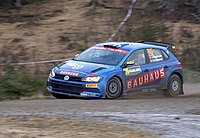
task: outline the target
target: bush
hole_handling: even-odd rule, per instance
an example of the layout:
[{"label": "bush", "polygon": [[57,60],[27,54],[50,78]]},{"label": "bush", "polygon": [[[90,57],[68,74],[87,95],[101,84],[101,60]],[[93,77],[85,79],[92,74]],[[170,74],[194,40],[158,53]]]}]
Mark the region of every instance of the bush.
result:
[{"label": "bush", "polygon": [[183,51],[182,57],[182,61],[183,65],[187,67],[192,70],[200,72],[200,56],[199,58],[200,52],[200,47],[195,47],[197,48],[188,48]]},{"label": "bush", "polygon": [[[0,3],[0,7],[6,7],[4,8],[9,7],[15,7],[16,1],[17,0],[1,0]],[[36,2],[45,1],[43,0],[21,0],[21,5],[22,5],[30,4]]]},{"label": "bush", "polygon": [[200,72],[189,69],[184,67],[183,70],[183,74],[184,82],[187,83],[200,83]]},{"label": "bush", "polygon": [[42,1],[40,0],[21,0],[22,5],[31,4],[32,3]]},{"label": "bush", "polygon": [[139,28],[136,30],[136,38],[137,36],[136,40],[148,40],[155,41],[160,38],[163,38],[165,35],[166,30],[167,32],[167,28],[162,24],[154,24],[146,23],[144,24]]},{"label": "bush", "polygon": [[44,81],[41,81],[43,80],[39,78],[31,75],[28,75],[24,72],[18,68],[14,68],[13,66],[8,66],[6,71],[5,74],[0,76],[0,100],[9,99],[18,99],[21,97],[26,97],[35,95],[44,88]]}]

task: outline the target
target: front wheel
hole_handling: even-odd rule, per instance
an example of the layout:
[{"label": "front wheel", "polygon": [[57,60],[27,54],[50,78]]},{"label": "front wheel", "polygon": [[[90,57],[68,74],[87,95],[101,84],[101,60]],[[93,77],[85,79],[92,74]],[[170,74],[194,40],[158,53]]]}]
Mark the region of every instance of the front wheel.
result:
[{"label": "front wheel", "polygon": [[167,89],[165,90],[164,91],[164,95],[168,97],[178,96],[179,95],[183,93],[183,85],[182,81],[178,75],[175,74],[173,75],[169,78],[168,85]]},{"label": "front wheel", "polygon": [[110,99],[115,99],[121,96],[122,92],[122,86],[121,81],[116,77],[114,77],[110,79],[107,84],[106,91],[106,97]]}]

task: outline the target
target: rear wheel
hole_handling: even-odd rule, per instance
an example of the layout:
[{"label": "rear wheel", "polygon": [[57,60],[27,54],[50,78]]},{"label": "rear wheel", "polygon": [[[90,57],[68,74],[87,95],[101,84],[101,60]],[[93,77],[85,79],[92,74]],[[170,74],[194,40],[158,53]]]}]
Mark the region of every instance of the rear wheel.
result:
[{"label": "rear wheel", "polygon": [[53,96],[54,97],[57,99],[68,99],[69,97],[69,96],[55,93],[51,93]]},{"label": "rear wheel", "polygon": [[106,97],[110,99],[115,99],[121,96],[122,92],[122,86],[121,81],[116,77],[114,77],[110,79],[107,84],[106,91]]},{"label": "rear wheel", "polygon": [[167,90],[164,91],[165,96],[170,97],[177,96],[183,93],[183,86],[182,81],[178,75],[175,74],[173,75],[169,78]]}]

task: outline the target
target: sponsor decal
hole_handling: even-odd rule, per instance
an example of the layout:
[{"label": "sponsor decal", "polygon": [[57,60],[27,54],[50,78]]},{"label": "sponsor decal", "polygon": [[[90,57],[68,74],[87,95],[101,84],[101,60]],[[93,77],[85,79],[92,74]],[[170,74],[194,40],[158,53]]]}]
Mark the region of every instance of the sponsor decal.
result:
[{"label": "sponsor decal", "polygon": [[153,57],[155,55],[152,49],[152,48],[148,49],[147,48],[147,52],[149,56],[149,57]]},{"label": "sponsor decal", "polygon": [[97,95],[95,94],[84,93],[80,93],[81,96],[91,96],[95,97]]},{"label": "sponsor decal", "polygon": [[65,64],[69,66],[73,69],[81,69],[85,67],[82,65],[80,65],[76,63],[67,63]]},{"label": "sponsor decal", "polygon": [[96,84],[86,84],[86,88],[97,88],[99,86]]},{"label": "sponsor decal", "polygon": [[[60,71],[60,74],[73,76],[78,76],[80,74],[78,73],[66,71]],[[66,77],[66,76],[65,75],[65,77]]]},{"label": "sponsor decal", "polygon": [[152,82],[159,80],[166,77],[166,75],[164,69],[165,68],[161,68],[156,70],[155,70],[151,72],[145,74],[132,79],[127,81],[127,88],[128,90],[139,87],[143,85],[145,85]]},{"label": "sponsor decal", "polygon": [[140,67],[141,66],[133,66],[135,67],[125,68],[123,69],[125,73],[126,76],[133,75],[135,75],[141,73],[142,71]]},{"label": "sponsor decal", "polygon": [[161,55],[156,55],[153,50],[152,48],[148,49],[147,48],[147,52],[150,58],[150,62],[152,63],[153,62],[158,62],[163,60],[163,56]]},{"label": "sponsor decal", "polygon": [[104,47],[92,47],[92,49],[99,49],[108,50],[116,52],[121,52],[119,53],[127,54],[129,52],[126,50],[124,50],[116,48]]},{"label": "sponsor decal", "polygon": [[86,93],[80,93],[81,96],[88,96],[88,94]]},{"label": "sponsor decal", "polygon": [[150,58],[151,63],[154,62],[164,61],[163,60],[163,59],[162,55],[158,55],[160,56],[154,56]]}]

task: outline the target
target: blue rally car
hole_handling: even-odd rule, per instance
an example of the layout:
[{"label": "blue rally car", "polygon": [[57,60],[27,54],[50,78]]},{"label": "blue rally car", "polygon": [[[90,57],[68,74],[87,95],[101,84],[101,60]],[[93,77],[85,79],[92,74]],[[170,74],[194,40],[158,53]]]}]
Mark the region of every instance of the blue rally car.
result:
[{"label": "blue rally car", "polygon": [[164,90],[164,94],[167,96],[175,96],[183,94],[183,88],[182,65],[172,53],[171,50],[176,47],[172,44],[157,42],[140,41],[136,43],[118,42],[110,42],[97,44],[89,48],[74,58],[63,63],[53,68],[49,76],[47,83],[47,90],[52,93],[53,96],[60,99],[69,97],[100,98],[105,98],[114,99],[119,97],[124,94],[134,91],[140,91],[144,89],[157,89]]}]

